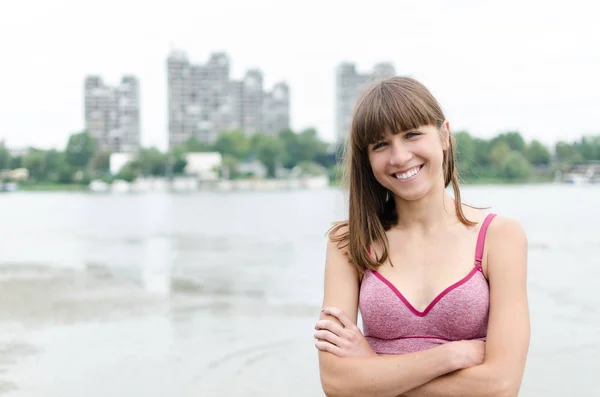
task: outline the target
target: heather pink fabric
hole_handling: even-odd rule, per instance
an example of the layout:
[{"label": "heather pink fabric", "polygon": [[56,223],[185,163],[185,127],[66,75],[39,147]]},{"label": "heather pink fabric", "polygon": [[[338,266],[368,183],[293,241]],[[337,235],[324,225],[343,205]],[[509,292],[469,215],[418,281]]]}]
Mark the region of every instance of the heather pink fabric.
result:
[{"label": "heather pink fabric", "polygon": [[489,305],[489,285],[482,271],[481,262],[487,229],[495,214],[489,214],[485,219],[480,229],[476,247],[474,267],[466,276],[444,290],[421,312],[414,308],[398,290],[384,277],[376,271],[367,270],[361,283],[359,301],[359,307],[363,321],[363,331],[368,342],[375,352],[381,354],[400,354],[424,350],[450,341],[480,339],[485,340],[487,332]]}]

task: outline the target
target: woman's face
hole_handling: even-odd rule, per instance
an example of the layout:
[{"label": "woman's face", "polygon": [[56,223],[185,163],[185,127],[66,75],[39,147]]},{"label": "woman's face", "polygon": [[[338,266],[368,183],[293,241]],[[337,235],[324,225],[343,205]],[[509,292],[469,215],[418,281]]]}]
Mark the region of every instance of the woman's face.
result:
[{"label": "woman's face", "polygon": [[432,125],[428,125],[394,134],[387,133],[382,141],[369,145],[368,149],[369,159],[375,178],[384,187],[402,199],[411,201],[420,199],[429,193],[436,184],[444,184],[443,167],[443,153],[449,146],[449,133],[448,122],[444,122],[440,129]]}]

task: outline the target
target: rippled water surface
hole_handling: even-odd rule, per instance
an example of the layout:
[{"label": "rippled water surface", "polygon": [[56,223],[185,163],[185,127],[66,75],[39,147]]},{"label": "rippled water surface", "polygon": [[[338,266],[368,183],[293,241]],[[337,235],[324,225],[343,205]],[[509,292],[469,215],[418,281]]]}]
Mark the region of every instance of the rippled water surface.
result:
[{"label": "rippled water surface", "polygon": [[[325,233],[331,221],[343,218],[344,198],[339,190],[179,195],[99,196],[83,194],[14,193],[0,196],[0,395],[57,397],[80,396],[322,396],[312,333],[322,295]],[[519,218],[528,233],[530,246],[529,267],[529,291],[532,319],[532,341],[521,397],[599,396],[600,388],[595,380],[600,349],[600,299],[596,291],[600,274],[600,186],[482,186],[462,188],[465,200],[472,205],[491,206],[494,212]]]}]

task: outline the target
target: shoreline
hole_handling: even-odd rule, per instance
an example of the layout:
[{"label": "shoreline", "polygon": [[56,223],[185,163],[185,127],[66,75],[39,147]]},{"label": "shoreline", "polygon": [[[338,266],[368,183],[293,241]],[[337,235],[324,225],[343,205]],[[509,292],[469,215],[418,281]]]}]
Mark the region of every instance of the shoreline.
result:
[{"label": "shoreline", "polygon": [[[19,193],[53,192],[66,193],[64,192],[87,193],[100,193],[91,191],[87,185],[73,184],[63,185],[65,184],[52,184],[43,183],[39,184],[32,184],[18,185],[17,190],[5,192],[0,191],[0,195],[3,193],[10,193],[21,192]],[[553,180],[514,181],[495,179],[482,179],[473,181],[461,181],[460,186],[520,186],[543,185],[573,185],[573,184],[557,182]],[[284,191],[307,190],[314,190],[314,188],[294,188],[272,187],[260,187],[244,189],[229,189],[225,190],[208,188],[209,189],[201,189],[186,191],[191,193],[200,192],[223,192],[246,191]],[[318,188],[341,188],[341,183],[330,183]],[[128,192],[137,194],[144,193],[154,193],[160,190],[154,191]],[[170,192],[177,193],[180,191],[174,190],[167,190],[164,192]],[[108,194],[117,192],[105,192]]]}]

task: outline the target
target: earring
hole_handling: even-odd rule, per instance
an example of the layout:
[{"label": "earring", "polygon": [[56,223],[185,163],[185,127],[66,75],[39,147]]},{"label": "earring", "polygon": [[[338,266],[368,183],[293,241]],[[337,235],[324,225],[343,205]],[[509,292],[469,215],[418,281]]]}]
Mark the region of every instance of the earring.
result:
[{"label": "earring", "polygon": [[386,190],[385,202],[388,202],[390,198],[390,194],[389,190]]}]

